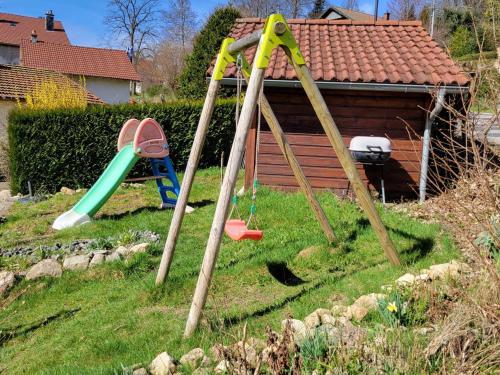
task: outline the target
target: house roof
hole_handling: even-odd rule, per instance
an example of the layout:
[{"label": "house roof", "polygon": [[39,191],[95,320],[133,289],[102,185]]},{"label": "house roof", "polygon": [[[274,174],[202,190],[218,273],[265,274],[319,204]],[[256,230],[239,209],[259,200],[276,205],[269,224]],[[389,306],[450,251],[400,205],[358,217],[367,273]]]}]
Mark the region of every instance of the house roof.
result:
[{"label": "house roof", "polygon": [[342,19],[349,19],[355,21],[373,21],[375,17],[371,14],[366,13],[337,6],[331,6],[322,14],[320,18],[325,19],[333,12],[334,12],[342,16]]},{"label": "house roof", "polygon": [[32,31],[35,30],[39,41],[49,42],[61,44],[70,44],[69,40],[62,24],[60,21],[54,21],[54,31],[47,31],[45,28],[45,18],[39,18],[17,15],[6,13],[0,13],[0,44],[20,45],[22,39],[30,39]]},{"label": "house roof", "polygon": [[[0,65],[0,98],[13,100],[25,98],[27,93],[32,92],[36,85],[46,80],[53,80],[57,82],[69,82],[73,87],[78,88],[82,86],[67,77],[59,73],[47,70],[38,69],[14,65]],[[93,104],[104,104],[103,100],[88,91],[87,92],[87,102]]]},{"label": "house roof", "polygon": [[[329,82],[348,82],[431,85],[464,85],[468,83],[468,79],[451,59],[431,38],[418,21],[393,21],[359,22],[348,20],[308,19],[292,19],[287,21],[315,80]],[[265,73],[265,78],[275,80],[298,80],[295,72],[282,49],[275,49]],[[255,18],[237,19],[231,31],[230,36],[238,39],[263,27],[264,19]],[[225,78],[236,78],[236,67],[232,64],[226,69]],[[252,47],[244,52],[248,61],[252,63],[256,47]]]},{"label": "house roof", "polygon": [[97,77],[101,77],[127,80],[140,81],[140,78],[133,65],[130,61],[125,51],[119,50],[87,47],[39,42],[33,43],[29,40],[23,40],[21,44],[20,57],[21,65],[31,67],[53,70],[61,73]]}]

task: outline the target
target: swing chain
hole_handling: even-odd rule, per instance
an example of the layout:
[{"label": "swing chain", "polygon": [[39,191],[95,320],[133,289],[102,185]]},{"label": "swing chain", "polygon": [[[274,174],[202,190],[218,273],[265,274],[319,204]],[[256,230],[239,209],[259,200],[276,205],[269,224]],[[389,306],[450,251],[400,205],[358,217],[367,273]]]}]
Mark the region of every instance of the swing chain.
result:
[{"label": "swing chain", "polygon": [[252,187],[252,203],[250,207],[250,215],[247,222],[247,228],[253,219],[255,226],[258,231],[258,225],[256,217],[256,213],[257,205],[256,205],[258,185],[258,160],[260,139],[261,121],[261,105],[263,93],[263,83],[260,89],[258,101],[257,106],[258,106],[257,117],[257,124],[256,147],[255,156],[254,177]]}]

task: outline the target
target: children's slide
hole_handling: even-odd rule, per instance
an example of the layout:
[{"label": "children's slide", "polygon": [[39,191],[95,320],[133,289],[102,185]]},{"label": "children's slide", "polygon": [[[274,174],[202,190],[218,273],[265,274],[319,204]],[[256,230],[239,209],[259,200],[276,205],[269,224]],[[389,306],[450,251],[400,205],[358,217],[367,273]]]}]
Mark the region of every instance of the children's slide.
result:
[{"label": "children's slide", "polygon": [[132,144],[128,144],[119,151],[93,186],[72,209],[64,213],[57,218],[53,224],[54,229],[58,230],[89,222],[91,218],[102,206],[109,198],[125,178],[129,172],[139,159],[140,157],[134,153],[134,148]]}]

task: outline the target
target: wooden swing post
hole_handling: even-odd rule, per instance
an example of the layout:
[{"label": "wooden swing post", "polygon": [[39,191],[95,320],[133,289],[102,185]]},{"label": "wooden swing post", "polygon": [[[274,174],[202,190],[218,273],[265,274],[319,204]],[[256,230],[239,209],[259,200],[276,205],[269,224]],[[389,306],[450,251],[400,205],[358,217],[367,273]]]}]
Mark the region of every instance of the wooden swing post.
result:
[{"label": "wooden swing post", "polygon": [[348,178],[352,185],[359,203],[367,216],[378,237],[382,247],[386,255],[393,265],[401,265],[401,261],[393,243],[378,213],[367,189],[363,183],[350,154],[344,143],[341,135],[320,92],[311,75],[309,70],[305,64],[301,65],[297,64],[289,49],[285,47],[285,51],[292,62],[298,77],[329,140]]},{"label": "wooden swing post", "polygon": [[[220,246],[222,236],[230,202],[232,192],[236,182],[245,146],[247,136],[255,111],[259,94],[263,81],[265,68],[258,68],[258,64],[253,64],[252,70],[234,139],[219,197],[204,257],[201,269],[197,283],[184,333],[184,337],[190,337],[195,330],[198,324],[207,296]],[[257,57],[261,52],[262,38],[256,52]]]},{"label": "wooden swing post", "polygon": [[170,268],[176,244],[188,201],[189,196],[198,165],[215,104],[217,93],[222,82],[212,77],[199,121],[188,161],[175,208],[161,260],[156,280],[157,285],[164,283]]}]

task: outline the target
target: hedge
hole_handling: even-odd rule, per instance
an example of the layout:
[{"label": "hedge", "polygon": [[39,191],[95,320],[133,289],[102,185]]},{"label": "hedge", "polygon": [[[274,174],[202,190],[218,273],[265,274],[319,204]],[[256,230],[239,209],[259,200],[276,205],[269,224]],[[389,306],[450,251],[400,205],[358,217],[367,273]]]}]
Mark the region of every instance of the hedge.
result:
[{"label": "hedge", "polygon": [[[202,107],[202,102],[178,102],[165,104],[91,106],[83,109],[32,110],[14,110],[9,117],[9,156],[11,179],[11,189],[15,192],[26,193],[29,180],[35,193],[54,193],[64,186],[72,188],[90,187],[100,175],[116,153],[116,147],[119,131],[126,120],[133,117],[140,119],[148,117],[156,119],[163,128],[167,136],[171,150],[171,157],[177,171],[183,170],[187,162]],[[219,165],[221,152],[228,156],[234,132],[234,100],[221,100],[216,105],[200,163],[200,168]],[[133,176],[152,175],[147,161],[140,161],[130,174]]]}]

